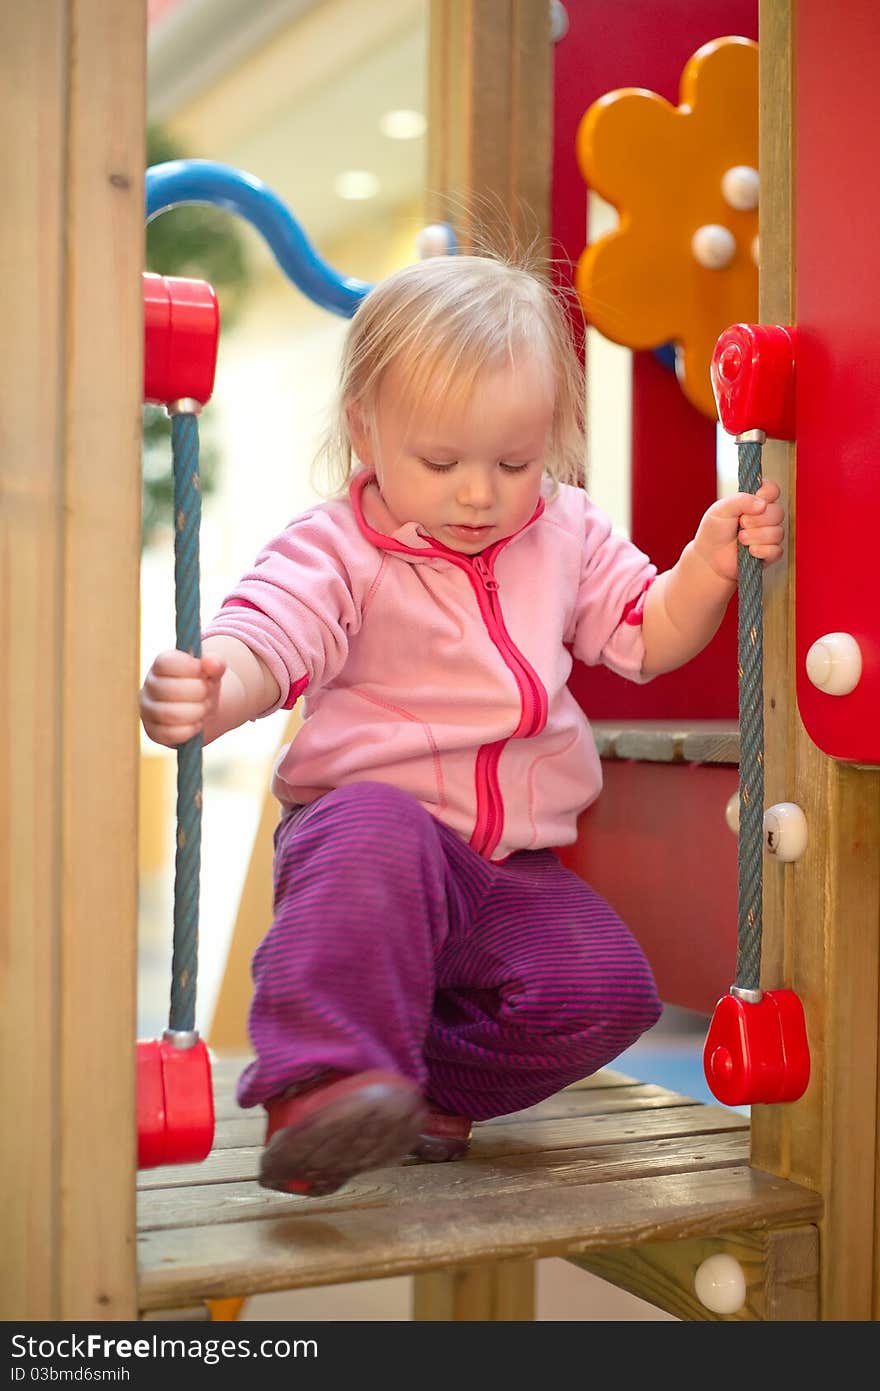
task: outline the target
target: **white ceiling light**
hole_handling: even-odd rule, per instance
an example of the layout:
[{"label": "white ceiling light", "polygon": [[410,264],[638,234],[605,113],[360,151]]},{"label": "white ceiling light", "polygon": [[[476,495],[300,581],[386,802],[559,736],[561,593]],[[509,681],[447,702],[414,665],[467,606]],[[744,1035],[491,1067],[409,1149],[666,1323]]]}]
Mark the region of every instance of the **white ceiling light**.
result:
[{"label": "white ceiling light", "polygon": [[416,138],[424,134],[427,126],[426,118],[421,112],[410,109],[389,110],[380,118],[379,127],[382,134],[389,138],[399,140],[406,140]]},{"label": "white ceiling light", "polygon": [[379,192],[380,182],[376,175],[369,171],[361,170],[347,170],[337,175],[333,183],[334,190],[339,197],[348,200],[365,200],[373,197]]}]

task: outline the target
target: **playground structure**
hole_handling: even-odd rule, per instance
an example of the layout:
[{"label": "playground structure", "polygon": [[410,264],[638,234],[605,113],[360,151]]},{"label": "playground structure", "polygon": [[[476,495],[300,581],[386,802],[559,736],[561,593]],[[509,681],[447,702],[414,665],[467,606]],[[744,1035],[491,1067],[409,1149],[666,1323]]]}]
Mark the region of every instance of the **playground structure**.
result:
[{"label": "playground structure", "polygon": [[[635,1182],[622,1183],[587,1153],[569,1185],[553,1186],[554,1148],[535,1132],[518,1141],[537,1156],[515,1186],[509,1176],[518,1143],[497,1126],[485,1152],[505,1160],[471,1195],[451,1203],[443,1168],[404,1202],[391,1190],[374,1212],[334,1209],[219,1226],[217,1212],[161,1215],[135,1253],[134,995],[136,860],[138,536],[143,93],[142,18],[104,0],[75,3],[76,43],[56,12],[19,14],[3,40],[15,78],[3,97],[13,128],[37,128],[44,160],[14,148],[9,218],[12,311],[6,318],[10,434],[4,458],[6,740],[4,773],[15,800],[1,837],[9,949],[3,977],[4,1192],[11,1203],[1,1300],[6,1318],[115,1319],[220,1295],[410,1270],[422,1281],[421,1317],[454,1317],[456,1291],[481,1285],[482,1317],[526,1317],[531,1264],[538,1254],[565,1254],[689,1317],[710,1316],[692,1294],[693,1273],[706,1254],[732,1254],[747,1266],[750,1297],[740,1317],[867,1319],[878,1317],[877,1125],[880,791],[877,770],[837,762],[810,740],[798,716],[792,604],[796,546],[765,590],[766,801],[802,805],[810,827],[808,852],[799,864],[766,863],[764,965],[769,980],[794,985],[805,1004],[814,1070],[807,1095],[793,1105],[753,1109],[748,1166],[742,1138],[708,1169],[681,1163],[654,1178],[663,1149],[646,1130]],[[433,6],[431,188],[490,187],[514,213],[519,200],[548,217],[550,51],[542,8],[514,1],[483,7],[481,22],[464,2]],[[761,7],[761,323],[795,324],[793,123],[810,115],[793,107],[793,72],[806,90],[819,62],[855,62],[872,23],[868,4],[852,7],[845,46],[822,30],[814,3],[793,4],[765,0]],[[627,737],[689,763],[704,730],[610,730],[605,754],[621,753],[637,778]],[[796,449],[769,442],[764,467],[794,497]],[[859,85],[835,112],[839,133],[863,117],[869,97]],[[348,1261],[337,1258],[320,1230],[337,1224]],[[568,1099],[578,1115],[589,1086]],[[455,62],[467,29],[469,62]],[[802,151],[800,189],[810,182]],[[571,1154],[557,1139],[556,1161]]]}]

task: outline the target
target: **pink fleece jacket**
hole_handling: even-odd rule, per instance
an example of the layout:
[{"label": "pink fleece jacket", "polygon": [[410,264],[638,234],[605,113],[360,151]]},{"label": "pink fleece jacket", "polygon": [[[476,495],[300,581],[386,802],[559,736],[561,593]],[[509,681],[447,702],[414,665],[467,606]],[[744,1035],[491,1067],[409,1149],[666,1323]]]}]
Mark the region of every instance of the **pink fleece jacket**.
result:
[{"label": "pink fleece jacket", "polygon": [[275,762],[272,790],[283,805],[309,802],[345,783],[369,779],[389,783],[409,793],[486,858],[498,861],[518,850],[560,846],[575,840],[577,816],[601,791],[601,766],[588,721],[566,686],[574,657],[589,665],[602,663],[630,680],[642,681],[641,601],[657,570],[637,547],[612,533],[610,520],[581,489],[566,486],[543,498],[526,527],[469,558],[435,541],[413,522],[398,527],[388,514],[371,472],[355,474],[348,496],[312,508],[267,545],[204,634],[237,637],[266,663],[281,688],[276,708],[290,708],[303,693],[304,725]]}]

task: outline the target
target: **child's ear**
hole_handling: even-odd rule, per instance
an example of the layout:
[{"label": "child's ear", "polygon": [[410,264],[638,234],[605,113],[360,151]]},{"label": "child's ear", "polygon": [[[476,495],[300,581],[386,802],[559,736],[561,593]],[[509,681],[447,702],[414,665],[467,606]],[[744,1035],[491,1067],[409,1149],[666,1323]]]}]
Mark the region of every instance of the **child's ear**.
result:
[{"label": "child's ear", "polygon": [[364,421],[363,413],[359,402],[353,402],[346,407],[346,422],[353,452],[364,466],[372,468],[373,462],[369,432]]}]

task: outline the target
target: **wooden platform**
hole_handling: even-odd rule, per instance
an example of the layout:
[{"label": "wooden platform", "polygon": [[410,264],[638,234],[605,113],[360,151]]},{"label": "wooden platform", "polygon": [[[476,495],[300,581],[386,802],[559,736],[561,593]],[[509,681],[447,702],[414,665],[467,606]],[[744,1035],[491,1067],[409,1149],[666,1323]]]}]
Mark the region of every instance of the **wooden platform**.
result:
[{"label": "wooden platform", "polygon": [[706,1238],[735,1235],[759,1272],[757,1303],[746,1317],[764,1317],[765,1269],[775,1263],[776,1296],[780,1299],[780,1260],[767,1251],[765,1238],[784,1228],[801,1251],[783,1298],[800,1300],[815,1256],[814,1224],[822,1207],[817,1194],[750,1168],[748,1118],[606,1070],[528,1110],[478,1125],[469,1157],[453,1165],[430,1165],[411,1160],[362,1176],[331,1197],[307,1200],[263,1190],[254,1182],[264,1126],[262,1112],[239,1110],[232,1091],[243,1061],[227,1059],[214,1062],[217,1125],[214,1151],[202,1165],[141,1171],[138,1186],[139,1303],[143,1313],[192,1306],[208,1299],[554,1256],[570,1258],[639,1293],[650,1283],[654,1302],[681,1314],[684,1282],[655,1258],[641,1275],[620,1254],[631,1247],[654,1252],[657,1243],[700,1238],[707,1253]]},{"label": "wooden platform", "polygon": [[722,720],[690,720],[685,722],[669,720],[630,720],[622,722],[603,720],[590,723],[600,757],[604,760],[638,760],[646,762],[738,765],[740,743],[738,722]]}]

